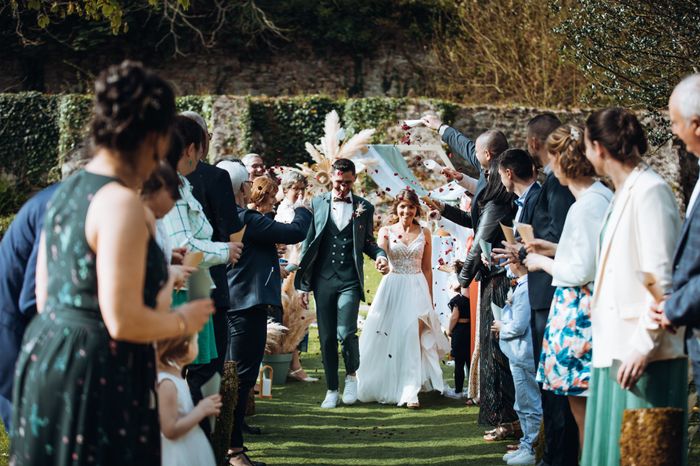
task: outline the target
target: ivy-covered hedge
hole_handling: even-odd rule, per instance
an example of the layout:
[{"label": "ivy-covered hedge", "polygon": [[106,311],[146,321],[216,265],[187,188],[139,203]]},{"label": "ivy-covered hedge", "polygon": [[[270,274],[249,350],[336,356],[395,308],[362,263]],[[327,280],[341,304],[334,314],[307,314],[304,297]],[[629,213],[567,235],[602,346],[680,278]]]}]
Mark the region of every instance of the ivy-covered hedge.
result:
[{"label": "ivy-covered hedge", "polygon": [[[332,110],[337,110],[349,135],[364,128],[376,128],[375,142],[395,142],[400,138],[397,122],[400,118],[416,117],[425,110],[432,109],[441,113],[446,121],[451,121],[461,107],[449,102],[420,99],[400,99],[376,97],[360,99],[336,99],[325,96],[309,96],[280,98],[223,96],[184,96],[177,99],[177,111],[192,110],[201,114],[212,127],[213,138],[209,158],[213,159],[224,154],[242,155],[248,152],[257,152],[264,155],[269,165],[278,164],[288,165],[311,160],[303,147],[305,142],[318,143],[323,131],[325,115]],[[60,167],[65,155],[86,136],[89,123],[92,98],[86,95],[46,95],[38,93],[0,94],[0,218],[13,214],[31,193],[60,178]]]},{"label": "ivy-covered hedge", "polygon": [[267,99],[250,99],[250,120],[252,135],[251,151],[265,155],[268,164],[280,165],[285,164],[293,164],[311,160],[304,149],[305,142],[317,144],[323,133],[325,115],[334,109],[339,113],[342,122],[343,114],[342,102],[326,97],[318,96],[302,97]]},{"label": "ivy-covered hedge", "polygon": [[37,93],[24,93],[20,94],[0,94],[0,217],[15,212],[35,186],[48,184],[50,170],[57,165],[58,144],[59,134],[57,115],[58,98]]}]

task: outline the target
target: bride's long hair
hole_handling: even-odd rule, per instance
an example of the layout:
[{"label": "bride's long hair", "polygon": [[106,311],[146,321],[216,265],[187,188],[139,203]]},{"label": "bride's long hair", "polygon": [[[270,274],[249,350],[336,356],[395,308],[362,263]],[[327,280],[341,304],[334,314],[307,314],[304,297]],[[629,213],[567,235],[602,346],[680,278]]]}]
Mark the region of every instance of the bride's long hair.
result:
[{"label": "bride's long hair", "polygon": [[398,223],[399,219],[397,212],[398,205],[402,202],[408,202],[416,207],[416,214],[412,222],[420,227],[419,219],[423,214],[419,198],[415,191],[409,188],[406,188],[399,192],[395,198],[391,208],[390,224]]}]

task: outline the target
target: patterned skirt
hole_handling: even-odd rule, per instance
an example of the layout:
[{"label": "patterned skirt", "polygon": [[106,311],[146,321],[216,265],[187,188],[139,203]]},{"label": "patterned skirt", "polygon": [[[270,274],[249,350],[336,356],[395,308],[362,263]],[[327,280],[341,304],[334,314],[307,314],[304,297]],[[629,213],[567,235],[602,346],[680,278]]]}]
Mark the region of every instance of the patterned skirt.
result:
[{"label": "patterned skirt", "polygon": [[588,285],[581,287],[557,287],[555,293],[544,334],[542,349],[537,374],[537,381],[542,383],[542,388],[560,395],[571,396],[587,396],[591,372],[592,352],[592,333],[590,317],[590,309],[592,289]]},{"label": "patterned skirt", "polygon": [[510,286],[510,281],[504,272],[481,281],[482,290],[482,298],[480,303],[479,338],[480,353],[479,368],[480,398],[478,423],[481,425],[498,426],[505,423],[511,423],[518,419],[513,407],[515,402],[515,389],[508,359],[500,349],[499,340],[490,330],[492,324],[494,320],[491,308],[491,301],[502,308],[505,304]]}]

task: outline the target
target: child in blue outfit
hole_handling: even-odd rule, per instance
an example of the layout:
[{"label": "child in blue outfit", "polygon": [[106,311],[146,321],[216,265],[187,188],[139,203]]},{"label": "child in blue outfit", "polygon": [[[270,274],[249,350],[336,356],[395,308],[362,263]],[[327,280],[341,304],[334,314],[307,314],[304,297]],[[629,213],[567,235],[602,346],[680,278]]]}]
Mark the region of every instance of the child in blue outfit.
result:
[{"label": "child in blue outfit", "polygon": [[515,387],[515,400],[514,409],[518,415],[523,433],[518,450],[507,453],[502,459],[509,465],[524,465],[535,464],[535,456],[533,444],[538,434],[542,415],[540,390],[536,380],[535,368],[533,364],[533,352],[530,325],[530,305],[528,295],[527,274],[524,268],[515,269],[511,264],[511,270],[518,277],[516,286],[511,297],[502,311],[502,320],[495,320],[491,330],[499,334],[499,346],[508,359]]}]

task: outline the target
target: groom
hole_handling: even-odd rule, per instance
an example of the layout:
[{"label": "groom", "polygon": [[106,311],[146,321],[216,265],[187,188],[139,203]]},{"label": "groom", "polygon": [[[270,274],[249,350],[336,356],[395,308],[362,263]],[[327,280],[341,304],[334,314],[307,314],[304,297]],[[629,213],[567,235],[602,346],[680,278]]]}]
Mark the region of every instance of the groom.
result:
[{"label": "groom", "polygon": [[314,198],[311,205],[314,218],[303,246],[299,269],[295,278],[295,287],[303,292],[301,301],[308,306],[308,291],[314,292],[321,351],[328,390],[321,408],[335,408],[338,401],[338,340],[341,344],[346,376],[342,402],[347,405],[355,403],[357,396],[357,380],[355,374],[360,362],[357,328],[357,320],[360,301],[365,299],[364,290],[363,252],[374,259],[376,267],[383,275],[389,272],[389,266],[386,254],[376,243],[373,234],[373,221],[374,207],[366,200],[352,194],[351,190],[356,178],[355,164],[347,159],[337,159],[332,166],[332,191]]}]

